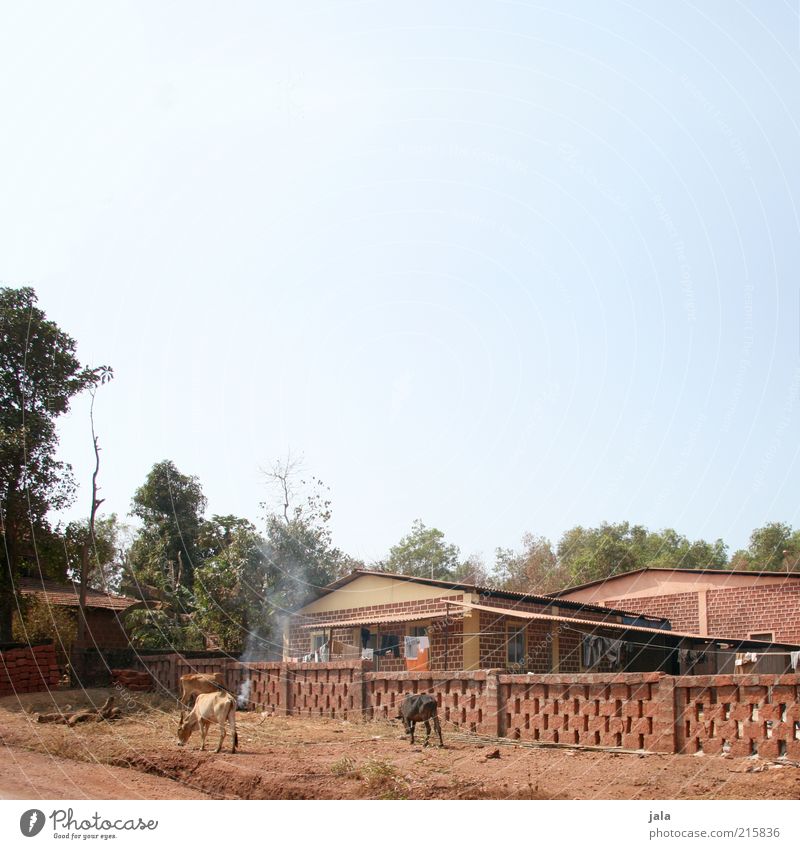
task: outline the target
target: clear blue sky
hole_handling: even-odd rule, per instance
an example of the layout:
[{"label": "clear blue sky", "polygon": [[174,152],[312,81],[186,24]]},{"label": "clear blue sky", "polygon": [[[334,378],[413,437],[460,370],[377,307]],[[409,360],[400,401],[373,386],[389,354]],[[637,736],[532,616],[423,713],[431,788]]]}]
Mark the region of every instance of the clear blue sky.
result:
[{"label": "clear blue sky", "polygon": [[[0,283],[35,286],[46,313],[77,338],[84,362],[113,364],[117,377],[97,398],[105,506],[122,513],[153,462],[167,457],[202,480],[211,511],[257,517],[266,492],[258,470],[290,449],[332,487],[336,542],[367,560],[380,556],[419,518],[440,528],[468,554],[516,544],[525,530],[557,538],[568,526],[626,519],[743,546],[751,529],[771,519],[798,524],[800,357],[798,190],[800,183],[800,27],[794,2],[426,2],[5,4],[0,12]],[[61,425],[63,454],[86,480],[92,464],[85,402]]]}]

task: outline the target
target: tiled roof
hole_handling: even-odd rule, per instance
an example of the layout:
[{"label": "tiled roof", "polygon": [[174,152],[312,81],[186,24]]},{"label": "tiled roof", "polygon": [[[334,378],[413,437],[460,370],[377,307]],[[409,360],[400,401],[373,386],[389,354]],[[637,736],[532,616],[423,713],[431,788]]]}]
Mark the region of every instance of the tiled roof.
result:
[{"label": "tiled roof", "polygon": [[[62,606],[79,606],[80,583],[74,582],[63,583],[52,580],[33,578],[21,578],[16,581],[16,588],[23,595],[34,595],[44,597],[50,604]],[[124,610],[136,603],[136,599],[87,588],[86,597],[87,607],[117,610]]]}]

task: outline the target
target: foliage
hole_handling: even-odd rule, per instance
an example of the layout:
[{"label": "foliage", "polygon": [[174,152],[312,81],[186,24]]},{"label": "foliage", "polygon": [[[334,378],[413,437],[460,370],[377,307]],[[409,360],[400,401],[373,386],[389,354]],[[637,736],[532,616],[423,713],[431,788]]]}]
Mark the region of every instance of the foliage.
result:
[{"label": "foliage", "polygon": [[68,411],[71,399],[85,389],[96,385],[112,372],[108,367],[88,368],[82,366],[75,355],[76,343],[39,309],[33,288],[0,288],[0,494],[0,532],[3,538],[0,548],[0,639],[9,639],[11,630],[11,581],[35,560],[35,541],[39,535],[49,535],[48,512],[67,506],[72,501],[74,486],[70,465],[56,459],[58,440],[55,426],[57,418]]},{"label": "foliage", "polygon": [[557,553],[559,566],[570,585],[599,579],[645,567],[666,566],[674,568],[725,568],[727,564],[726,547],[721,539],[711,543],[701,540],[693,542],[671,529],[654,532],[642,526],[622,523],[602,523],[598,528],[585,528],[578,526],[565,532],[558,544]]},{"label": "foliage", "polygon": [[[89,540],[92,563],[87,587],[108,592],[119,592],[122,575],[122,569],[120,545],[121,526],[116,513],[105,517],[98,517],[95,521],[95,532],[93,540]],[[63,537],[68,576],[71,580],[82,582],[82,548],[89,535],[89,525],[88,520],[69,522],[64,532]]]},{"label": "foliage", "polygon": [[134,493],[131,513],[142,521],[142,527],[128,550],[122,584],[123,592],[154,602],[146,609],[134,611],[127,615],[126,624],[134,645],[152,648],[196,649],[204,647],[204,638],[195,621],[194,569],[202,563],[201,535],[206,502],[198,478],[181,473],[172,461],[166,460],[154,464],[143,485]]},{"label": "foliage", "polygon": [[565,567],[559,563],[551,544],[546,538],[528,533],[524,535],[522,550],[518,552],[507,548],[496,549],[495,572],[495,579],[499,588],[517,592],[528,592],[541,594],[555,591],[563,588],[568,580]]},{"label": "foliage", "polygon": [[13,620],[13,639],[18,642],[33,642],[52,639],[68,652],[75,640],[77,632],[77,616],[74,608],[58,605],[51,605],[39,596],[25,596],[20,598],[20,610]]},{"label": "foliage", "polygon": [[384,571],[443,580],[452,580],[456,574],[459,564],[459,550],[457,546],[445,542],[444,533],[436,528],[429,528],[419,518],[413,522],[412,530],[390,549],[387,559],[380,564]]},{"label": "foliage", "polygon": [[257,644],[267,655],[270,635],[270,616],[264,600],[269,591],[270,567],[265,550],[265,542],[250,522],[232,516],[214,516],[211,521],[205,523],[201,533],[201,545],[207,555],[195,572],[196,623],[202,632],[213,637],[219,647],[237,656],[243,652],[249,637],[251,647]]},{"label": "foliage", "polygon": [[194,567],[201,559],[198,541],[206,503],[199,480],[195,477],[182,474],[172,461],[164,460],[154,465],[143,484],[134,494],[131,513],[142,521],[142,529],[130,551],[131,568],[146,580],[154,580],[160,571],[172,585],[180,584],[188,589],[192,588]]},{"label": "foliage", "polygon": [[800,571],[800,530],[793,531],[790,525],[774,521],[752,531],[747,549],[738,551],[732,556],[731,568],[770,571],[787,571],[796,572]]}]

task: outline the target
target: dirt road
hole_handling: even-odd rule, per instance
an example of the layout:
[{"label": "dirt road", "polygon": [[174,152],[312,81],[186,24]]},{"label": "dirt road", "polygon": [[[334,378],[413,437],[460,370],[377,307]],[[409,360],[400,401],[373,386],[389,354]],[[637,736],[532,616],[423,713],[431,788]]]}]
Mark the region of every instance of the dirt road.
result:
[{"label": "dirt road", "polygon": [[171,780],[141,773],[135,770],[98,764],[83,763],[13,747],[5,746],[0,748],[0,799],[199,799],[210,798],[203,793]]},{"label": "dirt road", "polygon": [[[61,798],[177,798],[219,797],[246,799],[648,799],[800,799],[800,768],[793,764],[718,756],[664,755],[504,745],[459,734],[445,726],[446,749],[411,746],[398,725],[388,723],[276,717],[242,711],[237,717],[241,751],[220,753],[200,752],[197,735],[182,749],[176,745],[177,715],[174,702],[148,694],[131,695],[124,704],[125,716],[117,722],[87,723],[73,727],[36,723],[35,713],[65,704],[102,703],[109,692],[101,690],[26,697],[0,700],[0,794]],[[211,750],[217,746],[216,732],[208,734]]]}]

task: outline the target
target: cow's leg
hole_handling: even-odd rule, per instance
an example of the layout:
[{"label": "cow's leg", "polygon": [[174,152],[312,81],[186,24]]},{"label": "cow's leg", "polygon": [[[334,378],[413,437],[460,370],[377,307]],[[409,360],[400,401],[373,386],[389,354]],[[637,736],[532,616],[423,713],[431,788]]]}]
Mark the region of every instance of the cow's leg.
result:
[{"label": "cow's leg", "polygon": [[201,749],[201,751],[205,751],[206,742],[206,738],[209,725],[208,721],[202,718],[200,721]]},{"label": "cow's leg", "polygon": [[424,723],[426,731],[426,738],[424,744],[426,748],[429,744],[430,737],[431,731],[431,726],[429,720],[425,719]]},{"label": "cow's leg", "polygon": [[220,737],[218,745],[216,751],[218,754],[221,750],[226,734],[226,721],[223,721],[219,723],[220,727]]},{"label": "cow's leg", "polygon": [[442,736],[441,726],[438,717],[438,715],[434,714],[433,719],[434,728],[438,735],[440,743],[440,747],[444,747]]},{"label": "cow's leg", "polygon": [[236,712],[235,709],[231,709],[229,716],[229,720],[231,725],[232,737],[232,753],[235,753],[237,748],[238,742],[238,737],[236,729],[236,723],[235,716]]},{"label": "cow's leg", "polygon": [[415,731],[415,727],[416,723],[413,721],[409,721],[410,734],[411,740],[411,745],[414,745],[415,740],[414,739]]}]

